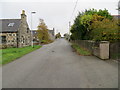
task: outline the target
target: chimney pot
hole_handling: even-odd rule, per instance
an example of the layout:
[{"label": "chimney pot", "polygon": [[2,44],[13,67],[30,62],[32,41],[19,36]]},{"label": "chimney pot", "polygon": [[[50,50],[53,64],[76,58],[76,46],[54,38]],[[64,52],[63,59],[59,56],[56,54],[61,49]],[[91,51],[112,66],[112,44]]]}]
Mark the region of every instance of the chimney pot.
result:
[{"label": "chimney pot", "polygon": [[22,14],[25,14],[25,10],[22,10]]}]

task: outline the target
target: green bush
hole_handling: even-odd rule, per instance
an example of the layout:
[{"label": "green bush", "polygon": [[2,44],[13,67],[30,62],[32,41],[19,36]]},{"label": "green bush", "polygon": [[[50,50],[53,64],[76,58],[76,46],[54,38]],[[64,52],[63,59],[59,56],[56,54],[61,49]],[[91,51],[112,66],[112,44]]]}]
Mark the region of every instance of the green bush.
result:
[{"label": "green bush", "polygon": [[120,26],[118,26],[118,22],[117,20],[113,20],[113,16],[111,16],[107,9],[103,10],[89,9],[90,10],[85,10],[85,12],[79,13],[77,17],[75,18],[74,23],[71,27],[71,34],[72,32],[71,36],[70,36],[72,40],[93,40],[100,41],[102,40],[115,41],[120,39],[120,34],[117,32],[119,32],[118,30]]},{"label": "green bush", "polygon": [[103,21],[99,21],[92,23],[91,28],[92,29],[90,34],[90,38],[96,41],[108,41],[113,42],[119,40],[120,40],[120,34],[118,33],[120,29],[119,30],[120,27],[116,24],[118,23],[117,20],[112,20],[104,19]]}]

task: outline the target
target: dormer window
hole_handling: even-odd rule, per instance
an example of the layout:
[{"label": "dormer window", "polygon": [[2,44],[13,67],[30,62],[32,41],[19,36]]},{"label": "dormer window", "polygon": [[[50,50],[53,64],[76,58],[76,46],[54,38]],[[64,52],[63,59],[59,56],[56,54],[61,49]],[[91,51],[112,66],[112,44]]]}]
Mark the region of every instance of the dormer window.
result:
[{"label": "dormer window", "polygon": [[10,23],[9,22],[8,27],[13,27],[15,23]]}]

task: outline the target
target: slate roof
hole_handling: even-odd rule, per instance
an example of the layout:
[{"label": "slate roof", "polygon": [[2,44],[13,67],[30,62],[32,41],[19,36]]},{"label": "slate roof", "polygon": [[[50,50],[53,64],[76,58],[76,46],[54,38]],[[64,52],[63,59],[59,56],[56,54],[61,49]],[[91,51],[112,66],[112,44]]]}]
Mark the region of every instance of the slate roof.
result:
[{"label": "slate roof", "polygon": [[[54,30],[49,30],[48,28],[48,33],[52,34],[54,37]],[[37,30],[32,30],[33,37],[35,34],[36,36]]]},{"label": "slate roof", "polygon": [[[0,19],[0,27],[2,26],[2,28],[0,28],[0,32],[17,32],[19,27],[19,26],[21,22],[21,19]],[[1,30],[2,29],[2,30]]]}]

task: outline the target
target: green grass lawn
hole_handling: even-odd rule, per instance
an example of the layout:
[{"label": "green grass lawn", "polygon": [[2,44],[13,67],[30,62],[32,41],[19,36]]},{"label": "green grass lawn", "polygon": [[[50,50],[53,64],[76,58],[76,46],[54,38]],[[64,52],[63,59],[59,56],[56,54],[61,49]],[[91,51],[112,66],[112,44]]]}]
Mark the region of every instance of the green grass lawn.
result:
[{"label": "green grass lawn", "polygon": [[31,52],[41,47],[42,46],[35,45],[33,49],[31,46],[29,46],[21,48],[13,48],[1,49],[0,52],[1,53],[0,56],[0,64],[3,64],[1,65],[6,64],[18,58],[22,57],[22,56]]},{"label": "green grass lawn", "polygon": [[77,53],[84,56],[88,56],[92,54],[87,50],[85,50],[85,49],[80,47],[80,46],[76,44],[72,44],[72,48],[74,48]]}]

